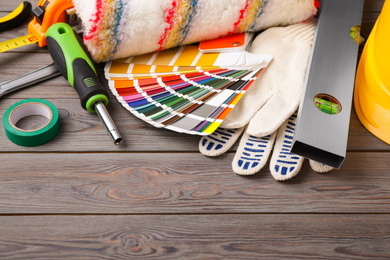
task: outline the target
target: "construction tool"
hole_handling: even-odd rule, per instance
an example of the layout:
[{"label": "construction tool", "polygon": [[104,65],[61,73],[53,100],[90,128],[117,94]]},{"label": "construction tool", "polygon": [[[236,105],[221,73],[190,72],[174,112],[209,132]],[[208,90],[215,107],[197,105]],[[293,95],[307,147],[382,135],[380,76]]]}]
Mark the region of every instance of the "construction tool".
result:
[{"label": "construction tool", "polygon": [[98,79],[95,68],[92,62],[88,51],[81,38],[73,30],[70,25],[63,23],[56,23],[49,28],[46,33],[46,41],[50,54],[61,73],[75,89],[79,95],[82,107],[90,112],[96,112],[109,132],[114,141],[114,144],[119,144],[123,141],[118,129],[106,109],[108,102],[108,94],[104,89]]},{"label": "construction tool", "polygon": [[[41,0],[36,8],[33,10],[34,18],[29,24],[28,31],[29,29],[30,34],[13,39],[0,43],[0,53],[18,47],[37,42],[41,47],[46,45],[45,33],[52,24],[61,21],[65,21],[76,29],[79,28],[79,20],[75,12],[72,1],[68,0]],[[0,97],[4,95],[12,92],[38,83],[60,75],[61,75],[54,63],[51,64],[24,75],[6,82],[0,83]],[[0,18],[0,31],[14,28],[21,24],[29,18],[31,13],[31,4],[28,2],[24,2],[11,13],[4,17]]]},{"label": "construction tool", "polygon": [[[48,28],[52,25],[59,22],[65,22],[71,24],[72,26],[76,26],[79,24],[79,20],[76,14],[74,9],[72,0],[40,0],[37,7],[33,9],[34,19],[28,24],[28,32],[29,34],[0,43],[0,52],[4,52],[19,47],[38,42],[39,47],[47,46],[46,45],[45,35]],[[18,11],[14,14],[16,15],[20,11]],[[16,10],[21,10],[17,8]]]},{"label": "construction tool", "polygon": [[30,17],[32,6],[29,2],[26,1],[21,4],[13,11],[9,14],[1,18],[0,19],[0,31],[2,31],[12,29],[17,27],[22,24]]},{"label": "construction tool", "polygon": [[351,37],[350,31],[361,23],[364,4],[364,0],[322,0],[314,38],[311,60],[308,65],[306,85],[300,105],[297,121],[297,127],[294,135],[292,152],[339,169],[345,158],[347,144],[355,76],[358,53],[358,40]]},{"label": "construction tool", "polygon": [[38,83],[55,77],[61,75],[54,63],[51,64],[36,70],[14,79],[1,83],[0,84],[0,97],[4,95],[8,94],[14,91],[30,86]]}]

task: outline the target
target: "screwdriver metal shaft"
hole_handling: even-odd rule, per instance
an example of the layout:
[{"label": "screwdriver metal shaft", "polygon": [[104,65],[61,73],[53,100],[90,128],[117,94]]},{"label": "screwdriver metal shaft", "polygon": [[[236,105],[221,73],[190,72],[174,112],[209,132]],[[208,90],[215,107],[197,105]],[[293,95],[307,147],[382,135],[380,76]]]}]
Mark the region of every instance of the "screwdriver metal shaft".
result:
[{"label": "screwdriver metal shaft", "polygon": [[121,134],[120,134],[118,129],[108,112],[103,102],[99,101],[94,104],[94,106],[95,110],[101,120],[110,134],[114,141],[115,146],[116,145],[121,144],[123,140]]},{"label": "screwdriver metal shaft", "polygon": [[80,98],[80,102],[82,107],[90,112],[96,112],[108,131],[113,140],[115,145],[122,143],[122,138],[117,127],[108,112],[106,106],[109,100],[107,92],[99,81],[96,70],[93,64],[87,48],[83,43],[82,38],[74,32],[70,25],[63,23],[56,23],[49,28],[46,33],[46,41],[50,54],[54,61],[58,69],[61,73],[76,90]]}]

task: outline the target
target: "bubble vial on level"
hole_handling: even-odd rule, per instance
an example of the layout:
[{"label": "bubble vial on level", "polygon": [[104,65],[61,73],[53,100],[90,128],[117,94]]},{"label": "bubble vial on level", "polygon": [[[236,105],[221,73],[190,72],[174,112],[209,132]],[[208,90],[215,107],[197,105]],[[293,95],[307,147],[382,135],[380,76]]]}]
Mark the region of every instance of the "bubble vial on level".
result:
[{"label": "bubble vial on level", "polygon": [[340,113],[342,109],[341,103],[334,97],[328,94],[320,93],[322,94],[317,94],[314,98],[314,103],[315,105],[321,112],[332,115],[335,115]]}]

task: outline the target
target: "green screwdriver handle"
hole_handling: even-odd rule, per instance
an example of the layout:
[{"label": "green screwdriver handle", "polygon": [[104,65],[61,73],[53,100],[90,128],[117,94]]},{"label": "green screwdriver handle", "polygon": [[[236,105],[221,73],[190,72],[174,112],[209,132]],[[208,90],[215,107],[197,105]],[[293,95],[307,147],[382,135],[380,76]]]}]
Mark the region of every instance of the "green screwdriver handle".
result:
[{"label": "green screwdriver handle", "polygon": [[108,103],[108,95],[102,86],[98,79],[95,68],[89,53],[80,36],[75,33],[71,27],[71,26],[65,23],[56,23],[49,28],[46,33],[46,41],[50,54],[58,69],[62,74],[75,89],[79,95],[81,104],[83,108],[91,112],[95,112],[95,105],[98,101],[103,102],[106,106]]}]

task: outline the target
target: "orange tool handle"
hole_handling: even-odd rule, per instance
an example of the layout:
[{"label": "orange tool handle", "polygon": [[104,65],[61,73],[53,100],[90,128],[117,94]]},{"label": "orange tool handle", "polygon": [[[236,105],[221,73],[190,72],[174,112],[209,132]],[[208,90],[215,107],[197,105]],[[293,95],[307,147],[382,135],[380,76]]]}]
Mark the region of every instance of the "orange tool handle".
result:
[{"label": "orange tool handle", "polygon": [[39,0],[38,7],[33,10],[34,16],[33,20],[29,23],[28,28],[28,33],[34,35],[38,40],[38,45],[41,47],[46,46],[46,41],[45,37],[47,29],[52,25],[59,22],[66,22],[66,10],[70,9],[74,7],[72,0]]}]

